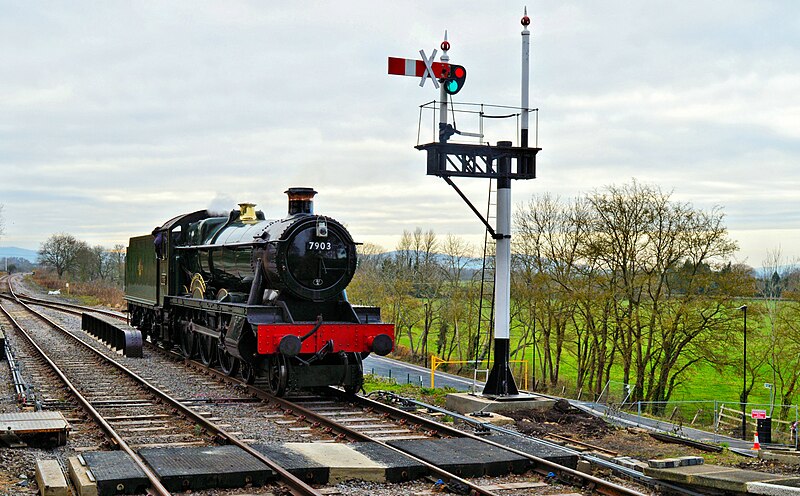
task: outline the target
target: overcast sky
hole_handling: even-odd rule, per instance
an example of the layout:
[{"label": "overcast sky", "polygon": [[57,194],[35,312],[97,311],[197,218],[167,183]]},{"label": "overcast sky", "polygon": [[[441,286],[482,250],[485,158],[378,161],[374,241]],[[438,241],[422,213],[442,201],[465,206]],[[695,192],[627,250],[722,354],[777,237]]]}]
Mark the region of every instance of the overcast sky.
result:
[{"label": "overcast sky", "polygon": [[[438,97],[429,80],[422,89],[414,78],[387,75],[387,56],[418,58],[420,48],[430,55],[448,29],[451,61],[467,67],[467,83],[455,101],[519,106],[521,17],[524,1],[403,2],[197,2],[0,2],[0,196],[7,230],[1,245],[36,249],[51,233],[67,232],[90,243],[111,246],[148,231],[177,214],[209,207],[233,208],[239,201],[253,201],[271,218],[286,213],[285,188],[310,185],[318,191],[316,210],[347,223],[355,239],[393,249],[401,232],[418,227],[482,241],[482,226],[443,180],[425,175],[425,153],[416,151],[419,105]],[[732,237],[740,243],[737,259],[758,267],[769,250],[779,247],[788,260],[800,253],[800,2],[527,1],[533,24],[531,105],[540,108],[538,179],[512,183],[513,202],[522,204],[534,194],[547,192],[567,198],[634,179],[674,192],[674,198],[705,209],[721,205]],[[486,180],[470,179],[458,182],[480,204],[485,203]],[[487,140],[514,139],[515,123],[505,128],[496,122],[487,123]],[[478,122],[460,117],[459,129],[478,131]]]}]

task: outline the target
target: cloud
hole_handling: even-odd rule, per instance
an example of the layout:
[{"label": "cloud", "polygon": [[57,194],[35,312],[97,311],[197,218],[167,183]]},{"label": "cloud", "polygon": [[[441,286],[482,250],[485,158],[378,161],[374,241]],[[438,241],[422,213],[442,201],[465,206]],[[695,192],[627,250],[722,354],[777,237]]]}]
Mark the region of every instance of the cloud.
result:
[{"label": "cloud", "polygon": [[[416,151],[419,105],[438,96],[429,83],[421,89],[416,79],[386,76],[386,56],[416,58],[420,48],[431,54],[448,28],[451,60],[468,68],[467,84],[455,101],[519,105],[519,18],[524,3],[466,1],[459,9],[432,3],[310,2],[271,5],[243,2],[202,2],[76,3],[67,8],[51,4],[4,3],[0,26],[1,59],[4,74],[0,82],[0,201],[6,205],[6,243],[32,248],[54,232],[69,232],[88,241],[110,245],[149,230],[177,214],[214,206],[227,211],[240,201],[253,201],[271,218],[285,213],[285,188],[301,185],[318,189],[317,210],[345,222],[359,240],[392,246],[403,230],[421,226],[483,243],[481,223],[444,182],[425,175],[425,153]],[[532,6],[532,104],[540,108],[538,179],[512,184],[515,203],[543,191],[568,197],[635,177],[674,190],[675,197],[701,207],[724,206],[730,231],[745,236],[764,228],[764,239],[799,230],[798,117],[800,7],[788,2],[701,4],[686,1],[637,4],[615,0],[596,5],[570,1]],[[517,134],[517,120],[484,122],[488,140],[511,139]],[[459,181],[476,205],[484,205],[488,186],[483,180]],[[459,129],[476,131],[482,125],[476,118],[460,115]],[[432,116],[423,111],[422,140],[430,139]],[[742,242],[743,251],[757,248]]]}]

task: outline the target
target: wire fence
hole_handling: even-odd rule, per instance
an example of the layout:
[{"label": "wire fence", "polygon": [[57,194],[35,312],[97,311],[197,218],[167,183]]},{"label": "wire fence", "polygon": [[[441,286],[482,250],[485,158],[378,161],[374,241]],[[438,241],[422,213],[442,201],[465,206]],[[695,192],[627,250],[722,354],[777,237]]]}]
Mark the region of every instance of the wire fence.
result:
[{"label": "wire fence", "polygon": [[[797,447],[796,425],[800,424],[800,411],[797,405],[754,403],[741,404],[736,401],[710,400],[676,401],[632,401],[633,386],[619,381],[608,381],[600,394],[593,394],[581,389],[575,390],[563,385],[556,387],[551,393],[568,398],[603,405],[610,416],[623,413],[647,419],[658,429],[678,435],[684,435],[684,429],[699,429],[723,437],[742,438],[742,420],[746,421],[744,439],[752,441],[754,432],[759,432],[759,441],[764,444],[781,444]],[[376,372],[374,368],[365,372],[388,380],[397,384],[411,384],[425,388],[427,376],[409,373],[394,375],[391,369]],[[766,418],[760,420],[752,417],[762,412]]]},{"label": "wire fence", "polygon": [[[747,403],[743,405],[737,401],[711,400],[676,401],[632,401],[633,386],[619,381],[608,381],[600,394],[593,398],[579,390],[574,398],[605,406],[610,415],[620,412],[635,415],[640,418],[646,418],[659,429],[682,436],[685,428],[697,429],[718,435],[752,441],[754,432],[759,432],[759,442],[797,446],[796,428],[800,417],[797,405],[790,405],[762,403]],[[744,436],[742,428],[744,422]]]},{"label": "wire fence", "polygon": [[395,371],[394,376],[391,367],[383,371],[378,369],[377,374],[375,368],[367,369],[365,368],[364,373],[377,377],[380,377],[393,383],[398,384],[411,384],[416,386],[425,387],[426,385],[424,381],[427,377],[422,375],[407,373],[398,375]]}]

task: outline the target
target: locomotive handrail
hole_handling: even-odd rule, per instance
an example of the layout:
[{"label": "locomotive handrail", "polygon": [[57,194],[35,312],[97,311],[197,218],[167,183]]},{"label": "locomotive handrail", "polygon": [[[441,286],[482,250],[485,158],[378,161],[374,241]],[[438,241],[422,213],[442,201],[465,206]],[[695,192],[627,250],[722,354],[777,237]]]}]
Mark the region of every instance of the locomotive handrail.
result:
[{"label": "locomotive handrail", "polygon": [[237,248],[242,247],[254,247],[254,246],[266,244],[266,242],[262,240],[257,241],[223,244],[191,245],[183,245],[174,247],[175,250],[204,249]]}]

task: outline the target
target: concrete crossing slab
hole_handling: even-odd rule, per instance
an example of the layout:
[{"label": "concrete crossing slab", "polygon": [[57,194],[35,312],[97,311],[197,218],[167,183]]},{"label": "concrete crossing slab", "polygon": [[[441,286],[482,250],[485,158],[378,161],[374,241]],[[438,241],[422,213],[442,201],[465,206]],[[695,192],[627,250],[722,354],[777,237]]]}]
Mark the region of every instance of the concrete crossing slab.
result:
[{"label": "concrete crossing slab", "polygon": [[228,445],[220,446],[169,448],[150,448],[138,450],[140,455],[159,477],[166,488],[172,492],[212,488],[238,488],[251,484],[259,486],[275,478],[276,474],[265,464],[237,446]]},{"label": "concrete crossing slab", "polygon": [[353,449],[350,445],[335,443],[285,443],[284,447],[297,453],[317,463],[329,468],[329,485],[352,479],[379,482],[386,482],[386,467]]},{"label": "concrete crossing slab", "polygon": [[521,437],[509,434],[494,434],[486,438],[486,439],[509,447],[569,468],[577,469],[578,455],[568,450],[558,447],[539,443],[534,440]]},{"label": "concrete crossing slab", "polygon": [[254,444],[252,447],[265,455],[287,470],[293,475],[309,484],[328,484],[330,470],[328,466],[322,464],[312,460],[301,453],[288,449],[283,445],[278,443],[276,444]]},{"label": "concrete crossing slab", "polygon": [[333,484],[349,479],[383,482],[400,482],[414,479],[427,475],[428,471],[423,464],[412,460],[406,456],[378,443],[369,442],[349,443],[304,443],[260,444],[252,446],[278,463],[298,478],[312,484]]},{"label": "concrete crossing slab", "polygon": [[426,466],[421,463],[415,461],[392,449],[377,443],[369,442],[361,442],[350,445],[358,452],[379,463],[385,467],[385,475],[386,481],[394,483],[417,479],[428,474],[428,470]]},{"label": "concrete crossing slab", "polygon": [[141,470],[125,452],[119,451],[106,451],[104,452],[86,452],[81,455],[96,481],[98,494],[102,495],[113,494],[142,494],[149,485],[149,481]]},{"label": "concrete crossing slab", "polygon": [[492,446],[475,439],[467,438],[446,438],[442,439],[405,440],[390,441],[386,444],[396,447],[430,463],[462,477],[499,476],[510,473],[523,473],[530,467],[530,461],[526,458],[497,447]]},{"label": "concrete crossing slab", "polygon": [[752,483],[768,483],[773,484],[780,481],[786,481],[794,478],[783,475],[712,465],[693,465],[660,469],[647,467],[643,470],[645,475],[661,480],[683,484],[689,484],[723,491],[743,493],[748,492],[748,485]]}]

